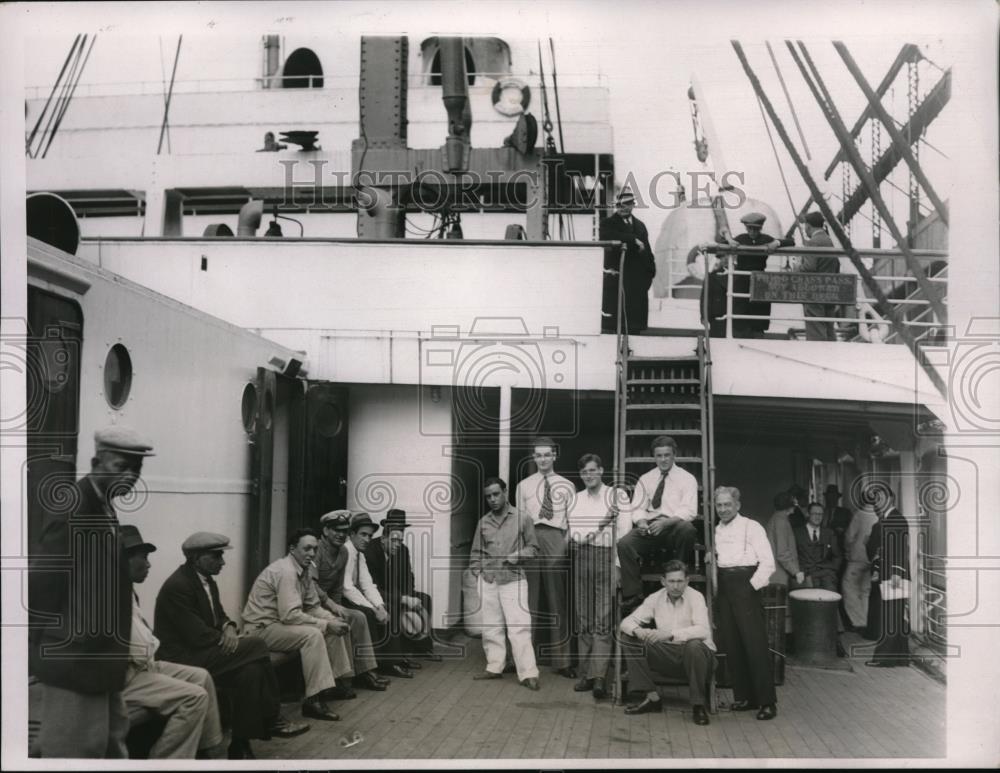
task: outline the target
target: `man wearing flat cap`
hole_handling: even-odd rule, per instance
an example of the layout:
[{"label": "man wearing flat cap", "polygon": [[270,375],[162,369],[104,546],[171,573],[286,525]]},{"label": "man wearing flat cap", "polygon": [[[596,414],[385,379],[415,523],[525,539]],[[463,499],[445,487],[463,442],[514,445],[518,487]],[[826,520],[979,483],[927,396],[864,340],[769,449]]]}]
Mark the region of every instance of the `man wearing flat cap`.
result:
[{"label": "man wearing flat cap", "polygon": [[[131,493],[140,477],[144,457],[153,456],[152,446],[134,430],[120,425],[103,428],[95,432],[95,454],[91,461],[91,471],[67,491],[56,491],[49,497],[44,525],[29,571],[29,604],[32,615],[31,626],[30,670],[45,688],[38,747],[41,757],[100,758],[127,758],[125,739],[129,725],[123,694],[129,660],[128,645],[132,612],[132,591],[128,563],[123,550],[114,499]],[[77,594],[79,588],[104,589],[90,594]]]},{"label": "man wearing flat cap", "polygon": [[166,580],[158,593],[155,607],[154,632],[160,640],[160,654],[162,659],[207,669],[219,687],[232,692],[232,739],[228,753],[229,759],[253,759],[250,739],[288,738],[306,732],[309,725],[291,722],[280,715],[280,692],[266,643],[257,636],[238,637],[236,624],[223,608],[215,578],[225,565],[224,552],[233,548],[225,535],[207,532],[196,532],[183,541],[181,548],[186,560]]},{"label": "man wearing flat cap", "polygon": [[441,660],[433,652],[433,640],[430,635],[430,595],[416,590],[414,574],[408,548],[404,543],[404,534],[409,525],[406,521],[406,512],[400,509],[389,509],[386,518],[381,521],[382,535],[371,541],[365,552],[366,561],[373,579],[387,605],[390,617],[390,625],[396,627],[400,634],[404,664],[409,669],[420,668],[420,663],[406,656],[422,657],[431,660]]},{"label": "man wearing flat cap", "polygon": [[[141,613],[138,598],[133,592],[131,636],[129,644],[130,654],[124,697],[131,722],[150,712],[166,719],[164,729],[149,751],[149,759],[193,759],[199,751],[211,758],[218,758],[223,737],[214,682],[209,672],[202,668],[163,661],[157,658],[160,643]],[[131,581],[136,584],[144,582],[150,570],[149,553],[157,551],[154,545],[144,542],[138,529],[130,524],[121,527],[122,546],[128,559]]]},{"label": "man wearing flat cap", "polygon": [[[810,341],[835,341],[834,323],[830,321],[811,321],[812,318],[833,317],[838,316],[839,306],[832,304],[815,304],[804,303],[806,339]],[[822,248],[833,248],[833,243],[825,228],[825,222],[820,212],[810,212],[803,219],[805,229],[807,236],[803,246]],[[799,270],[805,273],[840,273],[840,257],[830,256],[804,255]]]},{"label": "man wearing flat cap", "polygon": [[[751,246],[767,248],[758,254],[738,255],[735,262],[735,271],[765,271],[768,253],[776,248],[794,245],[793,239],[778,239],[763,232],[766,216],[757,212],[751,212],[740,218],[747,231],[728,240],[729,246]],[[733,319],[733,336],[737,338],[762,338],[770,323],[771,302],[752,301],[748,298],[734,297],[732,301],[733,315],[752,315],[760,319]],[[720,260],[716,270],[709,275],[707,284],[710,328],[710,335],[714,337],[724,337],[726,329],[726,301],[728,281],[725,269],[728,260]],[[733,277],[733,293],[749,294],[751,276],[738,274]]]},{"label": "man wearing flat cap", "polygon": [[[647,228],[633,213],[636,200],[632,191],[626,187],[618,194],[615,213],[600,222],[599,229],[599,239],[603,241],[617,241],[622,243],[626,249],[622,282],[624,294],[624,323],[629,333],[638,333],[648,328],[648,292],[656,273],[655,259],[651,250]],[[604,318],[604,329],[613,332],[616,328],[615,312],[618,308],[618,276],[606,275],[603,309],[609,316]],[[621,254],[615,249],[607,258],[605,268],[618,272]]]},{"label": "man wearing flat cap", "polygon": [[354,686],[376,691],[385,691],[390,681],[379,676],[376,672],[379,665],[375,656],[368,622],[363,612],[343,606],[343,586],[348,557],[348,550],[345,545],[350,529],[350,510],[335,510],[320,517],[321,533],[316,558],[311,570],[320,591],[325,597],[324,605],[347,621],[350,627],[351,647],[348,653],[353,657],[354,677]]},{"label": "man wearing flat cap", "polygon": [[343,593],[343,603],[346,607],[360,611],[365,615],[372,635],[380,670],[383,675],[404,678],[413,678],[413,672],[405,665],[399,633],[390,624],[390,616],[384,600],[370,573],[366,558],[366,551],[377,528],[368,513],[352,513],[350,524],[350,535],[346,544],[348,555],[344,578]]}]

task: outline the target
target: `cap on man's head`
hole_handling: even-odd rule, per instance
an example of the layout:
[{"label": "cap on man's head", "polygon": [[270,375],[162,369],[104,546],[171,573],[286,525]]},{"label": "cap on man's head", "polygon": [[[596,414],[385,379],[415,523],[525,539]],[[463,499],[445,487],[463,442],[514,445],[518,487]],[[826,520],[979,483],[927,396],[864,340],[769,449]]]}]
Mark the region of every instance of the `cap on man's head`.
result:
[{"label": "cap on man's head", "polygon": [[374,529],[378,528],[368,513],[363,512],[359,512],[352,515],[350,523],[351,532],[356,532],[363,527],[370,526]]},{"label": "cap on man's head", "polygon": [[839,489],[836,484],[828,484],[825,489],[825,495],[835,495],[839,497],[841,495]]},{"label": "cap on man's head", "polygon": [[351,511],[342,509],[329,512],[320,517],[321,528],[332,528],[338,531],[346,531],[350,529],[351,521]]},{"label": "cap on man's head", "polygon": [[95,432],[95,451],[112,451],[118,453],[136,456],[153,456],[152,445],[143,438],[132,428],[120,425],[110,425]]},{"label": "cap on man's head", "polygon": [[752,212],[745,215],[741,219],[742,223],[747,226],[753,226],[762,227],[766,220],[767,219],[765,215],[757,212]]},{"label": "cap on man's head", "polygon": [[144,541],[137,527],[130,524],[120,525],[119,532],[122,548],[126,551],[130,551],[142,549],[145,552],[153,552],[157,550],[156,546],[150,543]]},{"label": "cap on man's head", "polygon": [[619,192],[616,200],[619,204],[623,203],[630,202],[634,203],[635,199],[635,195],[630,188],[624,188]]},{"label": "cap on man's head", "polygon": [[406,522],[406,514],[404,510],[398,509],[391,509],[387,511],[387,517],[380,522],[380,526],[386,531],[394,529],[404,529],[410,527]]},{"label": "cap on man's head", "polygon": [[219,551],[232,549],[229,538],[221,534],[206,532],[198,532],[191,535],[183,542],[181,547],[182,551],[185,555],[210,551]]},{"label": "cap on man's head", "polygon": [[814,211],[807,214],[804,218],[805,223],[813,227],[822,227],[825,222],[823,215],[819,212]]}]

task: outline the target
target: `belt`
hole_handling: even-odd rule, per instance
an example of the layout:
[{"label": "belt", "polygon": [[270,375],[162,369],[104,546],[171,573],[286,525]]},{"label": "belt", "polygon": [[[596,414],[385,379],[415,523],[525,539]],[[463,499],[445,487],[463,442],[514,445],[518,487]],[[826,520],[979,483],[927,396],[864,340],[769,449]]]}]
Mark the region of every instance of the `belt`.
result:
[{"label": "belt", "polygon": [[756,571],[758,565],[753,565],[751,566],[721,567],[718,568],[718,571],[723,573],[730,572],[737,572]]}]

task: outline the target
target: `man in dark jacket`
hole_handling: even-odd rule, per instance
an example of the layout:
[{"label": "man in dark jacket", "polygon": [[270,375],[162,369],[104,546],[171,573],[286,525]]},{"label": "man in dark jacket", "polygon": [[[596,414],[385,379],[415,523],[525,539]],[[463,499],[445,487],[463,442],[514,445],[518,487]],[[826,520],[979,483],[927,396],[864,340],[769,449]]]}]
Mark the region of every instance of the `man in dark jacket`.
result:
[{"label": "man in dark jacket", "polygon": [[805,581],[801,583],[795,582],[796,586],[821,589],[836,592],[838,587],[838,572],[842,555],[837,543],[836,535],[830,528],[822,525],[824,513],[823,506],[817,503],[811,503],[808,508],[807,522],[805,526],[794,527],[793,532],[796,541],[798,564]]},{"label": "man in dark jacket", "polygon": [[232,548],[228,536],[198,531],[181,544],[186,561],[165,581],[158,594],[155,606],[154,633],[160,640],[159,659],[204,668],[211,673],[216,685],[232,690],[232,739],[229,749],[229,759],[254,759],[249,740],[253,738],[292,737],[308,731],[309,725],[287,721],[280,714],[280,692],[265,642],[257,636],[238,637],[237,624],[224,611],[215,579],[225,564],[223,552]]},{"label": "man in dark jacket", "polygon": [[[603,241],[620,241],[626,249],[622,280],[624,300],[625,327],[630,334],[638,333],[648,328],[648,292],[656,273],[655,261],[650,246],[647,228],[640,220],[632,215],[636,196],[629,190],[624,188],[618,196],[615,213],[602,221],[599,226],[599,238]],[[606,280],[604,311],[613,316],[604,319],[603,329],[610,331],[617,329],[614,314],[618,308],[617,297],[617,276]],[[608,260],[606,269],[619,270],[619,255],[616,250]]]},{"label": "man in dark jacket", "polygon": [[[132,592],[129,564],[122,547],[114,498],[130,494],[139,479],[144,458],[152,455],[152,446],[129,427],[111,426],[95,432],[95,455],[91,461],[91,472],[51,501],[64,506],[49,508],[29,574],[30,607],[32,614],[30,669],[45,687],[38,748],[42,757],[81,758],[125,758],[128,717],[122,694],[125,685],[132,612]],[[79,593],[84,589],[101,589],[92,593]]]},{"label": "man in dark jacket", "polygon": [[866,544],[867,554],[872,563],[872,580],[869,609],[877,609],[879,630],[870,632],[869,637],[878,641],[872,660],[866,661],[865,666],[885,667],[909,665],[910,660],[908,643],[909,625],[905,612],[906,602],[909,596],[910,573],[909,568],[909,525],[907,519],[894,505],[894,495],[886,489],[888,501],[883,508],[875,507],[881,518],[873,527]]},{"label": "man in dark jacket", "polygon": [[[735,271],[765,271],[768,253],[776,248],[794,245],[793,239],[784,238],[779,239],[762,232],[767,216],[753,211],[740,219],[746,228],[746,232],[728,240],[729,246],[753,246],[767,248],[758,254],[736,256]],[[733,298],[732,309],[734,315],[751,315],[763,317],[759,319],[733,319],[733,337],[738,338],[762,338],[770,323],[771,302],[752,301],[748,298]],[[728,279],[726,271],[727,259],[722,259],[716,270],[707,276],[710,335],[714,337],[724,337],[726,328],[726,299],[728,287]],[[733,292],[746,294],[750,292],[751,279],[750,275],[734,275],[733,280]]]},{"label": "man in dark jacket", "polygon": [[[840,307],[832,304],[808,304],[804,304],[806,338],[810,341],[836,341],[833,322],[825,321],[809,321],[809,318],[824,317],[835,317]],[[823,216],[818,212],[811,212],[805,216],[804,221],[807,237],[803,247],[832,248],[834,244],[825,229]],[[804,255],[799,270],[808,273],[840,273],[840,262],[837,256]]]},{"label": "man in dark jacket", "polygon": [[[408,630],[402,623],[402,617],[406,612],[415,615],[429,628],[431,609],[431,600],[429,595],[415,589],[415,581],[408,547],[403,542],[404,531],[407,527],[405,510],[389,509],[386,519],[381,520],[382,535],[371,542],[367,548],[365,554],[370,573],[386,603],[390,618],[390,624],[398,626],[400,630],[404,655],[419,655],[431,660],[441,660],[433,651],[433,640],[430,635],[430,630],[423,630],[419,637],[415,628]],[[407,668],[420,668],[420,664],[408,659]]]}]

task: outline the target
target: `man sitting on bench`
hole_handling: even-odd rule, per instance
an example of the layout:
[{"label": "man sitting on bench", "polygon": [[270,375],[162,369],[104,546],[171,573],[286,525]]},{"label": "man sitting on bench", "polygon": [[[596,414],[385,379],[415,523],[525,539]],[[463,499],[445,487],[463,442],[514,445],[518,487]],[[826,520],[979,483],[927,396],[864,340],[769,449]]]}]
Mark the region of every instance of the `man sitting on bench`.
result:
[{"label": "man sitting on bench", "polygon": [[673,677],[687,677],[694,723],[705,726],[710,722],[705,708],[709,673],[713,666],[715,646],[712,638],[706,603],[703,594],[689,587],[686,563],[674,559],[666,564],[662,580],[664,588],[647,597],[636,610],[622,621],[620,629],[624,635],[623,652],[628,658],[629,686],[631,690],[646,692],[646,696],[640,703],[628,705],[624,712],[629,715],[662,711],[662,702],[654,682],[654,672]]}]

